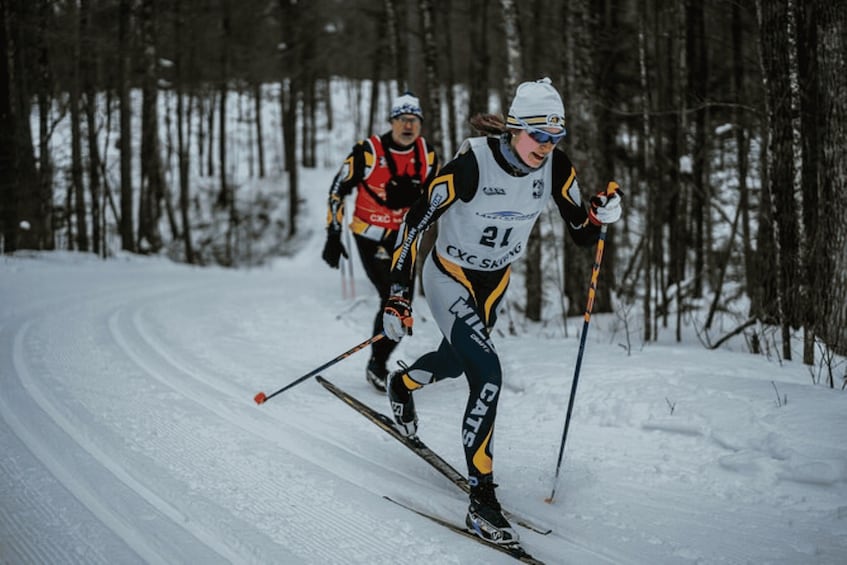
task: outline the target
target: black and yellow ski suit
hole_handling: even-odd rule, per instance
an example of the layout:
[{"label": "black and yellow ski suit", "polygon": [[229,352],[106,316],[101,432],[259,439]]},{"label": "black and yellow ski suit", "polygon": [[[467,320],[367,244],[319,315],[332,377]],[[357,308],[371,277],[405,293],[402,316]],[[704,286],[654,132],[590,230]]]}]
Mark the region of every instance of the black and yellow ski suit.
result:
[{"label": "black and yellow ski suit", "polygon": [[591,222],[582,202],[574,168],[565,153],[556,148],[538,169],[517,170],[504,155],[509,151],[509,133],[499,137],[482,137],[466,140],[456,158],[445,165],[428,188],[427,198],[416,203],[407,214],[393,257],[393,294],[408,294],[419,236],[438,220],[438,233],[434,248],[424,262],[422,277],[427,303],[444,337],[438,349],[425,354],[412,363],[401,378],[409,391],[446,378],[455,378],[465,373],[470,389],[462,426],[462,437],[471,486],[492,480],[494,426],[503,376],[500,360],[491,338],[498,305],[505,295],[513,262],[523,254],[532,228],[551,196],[577,245],[589,246],[598,240],[600,228]]}]

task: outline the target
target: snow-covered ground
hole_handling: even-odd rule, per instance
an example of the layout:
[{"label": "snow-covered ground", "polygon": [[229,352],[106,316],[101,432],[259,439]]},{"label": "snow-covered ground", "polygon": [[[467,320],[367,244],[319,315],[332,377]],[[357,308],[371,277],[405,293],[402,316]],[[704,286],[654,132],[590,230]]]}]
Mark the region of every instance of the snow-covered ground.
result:
[{"label": "snow-covered ground", "polygon": [[[467,503],[461,492],[417,457],[310,380],[257,407],[252,398],[259,391],[270,393],[367,338],[377,302],[360,268],[355,270],[358,299],[342,299],[340,277],[319,260],[323,232],[318,227],[299,253],[265,268],[242,271],[187,267],[156,258],[122,257],[104,262],[88,255],[57,252],[0,259],[0,562],[12,564],[221,563],[311,564],[482,564],[514,562],[507,556],[460,537],[383,499],[386,494],[461,522]],[[654,564],[719,563],[847,564],[847,395],[813,384],[805,367],[739,352],[705,351],[699,343],[638,345],[629,356],[610,335],[612,318],[593,317],[555,503],[544,503],[551,490],[582,320],[572,320],[568,339],[531,326],[520,336],[499,335],[494,339],[504,359],[505,379],[497,426],[495,472],[503,505],[555,530],[548,536],[520,530],[526,549],[550,564]],[[459,378],[416,392],[423,440],[463,471],[459,424],[467,385]],[[365,351],[326,370],[324,376],[385,413],[388,402],[364,382]],[[403,341],[395,357],[410,360],[437,345],[440,337],[423,300],[417,300],[415,335]],[[322,226],[325,177],[307,194],[311,226]]]}]

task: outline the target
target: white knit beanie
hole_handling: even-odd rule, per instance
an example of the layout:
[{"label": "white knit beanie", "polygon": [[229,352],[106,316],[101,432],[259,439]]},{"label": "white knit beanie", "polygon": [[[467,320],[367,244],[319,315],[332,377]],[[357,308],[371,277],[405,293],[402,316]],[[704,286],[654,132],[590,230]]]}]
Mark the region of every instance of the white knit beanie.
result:
[{"label": "white knit beanie", "polygon": [[389,115],[389,121],[394,119],[404,114],[409,114],[419,117],[423,122],[423,114],[419,99],[410,92],[407,91],[406,93],[394,99]]},{"label": "white knit beanie", "polygon": [[507,126],[511,128],[525,129],[526,125],[538,128],[559,128],[564,132],[565,116],[563,101],[548,76],[536,81],[524,82],[517,87],[515,96],[510,107],[507,119]]}]

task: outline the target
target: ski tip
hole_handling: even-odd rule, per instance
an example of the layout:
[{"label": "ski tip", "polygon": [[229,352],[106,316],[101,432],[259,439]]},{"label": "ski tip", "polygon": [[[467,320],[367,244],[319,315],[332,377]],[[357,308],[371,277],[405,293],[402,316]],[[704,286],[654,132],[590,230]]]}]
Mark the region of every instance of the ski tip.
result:
[{"label": "ski tip", "polygon": [[259,393],[255,395],[254,400],[255,401],[257,405],[259,405],[263,404],[266,400],[266,396],[264,392],[259,392]]}]

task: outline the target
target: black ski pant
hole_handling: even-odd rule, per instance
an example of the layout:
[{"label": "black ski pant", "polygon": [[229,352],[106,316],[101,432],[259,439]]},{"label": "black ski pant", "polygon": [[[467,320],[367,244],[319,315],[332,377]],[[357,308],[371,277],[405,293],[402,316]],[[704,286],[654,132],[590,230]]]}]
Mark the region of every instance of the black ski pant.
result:
[{"label": "black ski pant", "polygon": [[493,480],[493,440],[498,401],[502,383],[502,367],[490,335],[496,321],[496,310],[508,286],[510,271],[509,266],[494,272],[464,270],[439,256],[433,251],[426,260],[423,269],[423,285],[430,310],[444,337],[437,350],[423,355],[409,366],[408,377],[419,384],[424,385],[465,374],[469,387],[469,394],[462,425],[462,437],[470,483],[473,487],[479,482]]},{"label": "black ski pant", "polygon": [[[383,332],[383,311],[390,292],[391,252],[396,235],[396,231],[390,231],[382,241],[375,241],[359,235],[354,236],[362,264],[367,276],[377,291],[380,299],[380,304],[373,322],[373,335]],[[391,354],[399,343],[389,339],[382,339],[371,345],[372,357],[378,365],[385,366]]]}]

